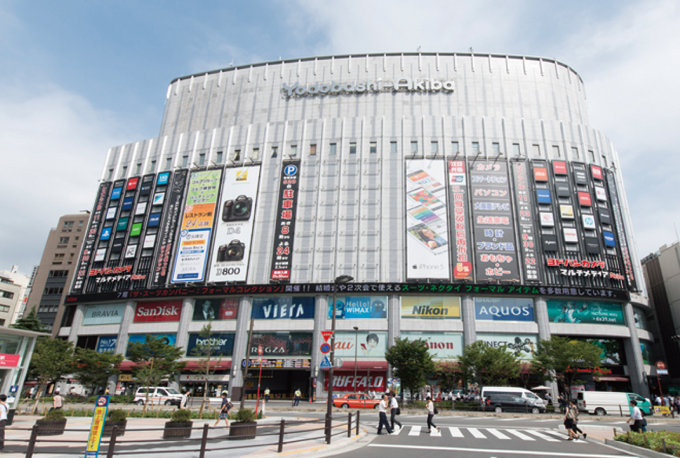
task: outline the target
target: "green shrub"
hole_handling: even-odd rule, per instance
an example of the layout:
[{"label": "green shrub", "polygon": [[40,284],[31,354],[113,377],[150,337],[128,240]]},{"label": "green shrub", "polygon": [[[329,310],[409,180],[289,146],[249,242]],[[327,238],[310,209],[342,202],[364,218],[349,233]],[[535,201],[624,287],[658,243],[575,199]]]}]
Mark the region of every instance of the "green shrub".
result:
[{"label": "green shrub", "polygon": [[53,409],[52,411],[51,409],[43,419],[45,420],[54,421],[65,420],[65,416],[63,411],[60,409]]},{"label": "green shrub", "polygon": [[255,413],[250,409],[245,409],[245,408],[239,410],[234,417],[236,422],[251,422],[255,421]]},{"label": "green shrub", "polygon": [[120,422],[126,420],[127,414],[126,410],[120,409],[110,409],[108,412],[108,419],[109,421]]},{"label": "green shrub", "polygon": [[171,417],[171,421],[177,423],[183,423],[191,421],[191,417],[192,417],[191,411],[184,409],[178,409],[173,412]]},{"label": "green shrub", "polygon": [[650,449],[659,452],[664,452],[664,449],[662,439],[665,441],[667,452],[676,456],[680,456],[680,433],[665,431],[658,431],[660,432],[636,433],[632,432],[618,435],[614,438],[615,440],[628,443],[637,446]]},{"label": "green shrub", "polygon": [[548,413],[552,413],[556,410],[555,409],[554,405],[547,405],[546,410]]}]

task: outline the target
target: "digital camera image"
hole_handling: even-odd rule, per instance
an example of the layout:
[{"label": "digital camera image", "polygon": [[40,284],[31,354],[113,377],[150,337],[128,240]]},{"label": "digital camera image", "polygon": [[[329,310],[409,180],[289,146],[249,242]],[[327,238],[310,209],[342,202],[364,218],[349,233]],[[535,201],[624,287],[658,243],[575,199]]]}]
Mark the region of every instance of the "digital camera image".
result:
[{"label": "digital camera image", "polygon": [[249,219],[251,215],[252,205],[252,198],[241,195],[234,200],[229,200],[224,203],[222,218],[223,222],[234,221],[244,221]]},{"label": "digital camera image", "polygon": [[218,262],[239,261],[243,260],[245,249],[245,244],[238,240],[233,240],[227,245],[223,245],[219,247],[218,251],[217,260]]}]

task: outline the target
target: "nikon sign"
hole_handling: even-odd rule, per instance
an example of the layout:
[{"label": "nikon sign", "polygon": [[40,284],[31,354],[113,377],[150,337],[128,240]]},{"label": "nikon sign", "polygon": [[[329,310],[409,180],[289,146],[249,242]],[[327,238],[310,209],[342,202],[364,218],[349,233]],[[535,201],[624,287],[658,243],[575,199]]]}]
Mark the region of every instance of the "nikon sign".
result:
[{"label": "nikon sign", "polygon": [[284,96],[288,98],[298,96],[335,95],[360,93],[393,92],[454,92],[455,88],[455,81],[443,81],[432,79],[412,79],[407,77],[403,77],[395,81],[384,80],[340,83],[333,82],[329,83],[314,83],[308,86],[301,85],[296,81],[291,87],[284,82],[282,90]]}]

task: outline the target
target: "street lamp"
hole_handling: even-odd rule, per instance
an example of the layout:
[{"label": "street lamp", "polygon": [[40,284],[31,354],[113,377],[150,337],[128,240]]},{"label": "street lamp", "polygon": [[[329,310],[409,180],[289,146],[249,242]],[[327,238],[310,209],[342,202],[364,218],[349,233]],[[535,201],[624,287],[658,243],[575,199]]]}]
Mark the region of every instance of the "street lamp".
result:
[{"label": "street lamp", "polygon": [[[356,386],[355,388],[356,383],[357,371],[357,362],[358,340],[358,326],[354,326],[353,328],[355,331],[355,349],[354,370],[353,387],[353,391],[356,392]],[[368,378],[367,380],[367,391],[368,389]]]},{"label": "street lamp", "polygon": [[326,440],[329,445],[331,440],[330,430],[332,418],[333,394],[333,382],[334,364],[335,342],[336,315],[337,311],[337,286],[343,284],[350,282],[355,278],[347,275],[338,276],[334,281],[333,291],[332,314],[331,342],[330,361],[329,378],[326,419]]}]

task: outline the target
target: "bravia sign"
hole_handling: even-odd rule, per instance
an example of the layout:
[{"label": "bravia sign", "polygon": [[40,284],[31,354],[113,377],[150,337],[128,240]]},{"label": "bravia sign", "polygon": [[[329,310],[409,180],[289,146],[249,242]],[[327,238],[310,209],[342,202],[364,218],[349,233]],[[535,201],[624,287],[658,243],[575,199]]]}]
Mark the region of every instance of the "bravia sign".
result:
[{"label": "bravia sign", "polygon": [[151,322],[174,321],[179,321],[182,305],[182,300],[178,301],[165,301],[142,303],[137,304],[136,310],[134,318],[134,322]]},{"label": "bravia sign", "polygon": [[384,92],[454,92],[455,88],[455,81],[443,81],[432,79],[412,79],[405,76],[394,81],[387,80],[350,82],[342,83],[333,82],[327,83],[320,83],[316,82],[308,86],[300,85],[299,81],[289,85],[283,82],[282,92],[285,97],[302,96],[353,94]]}]

